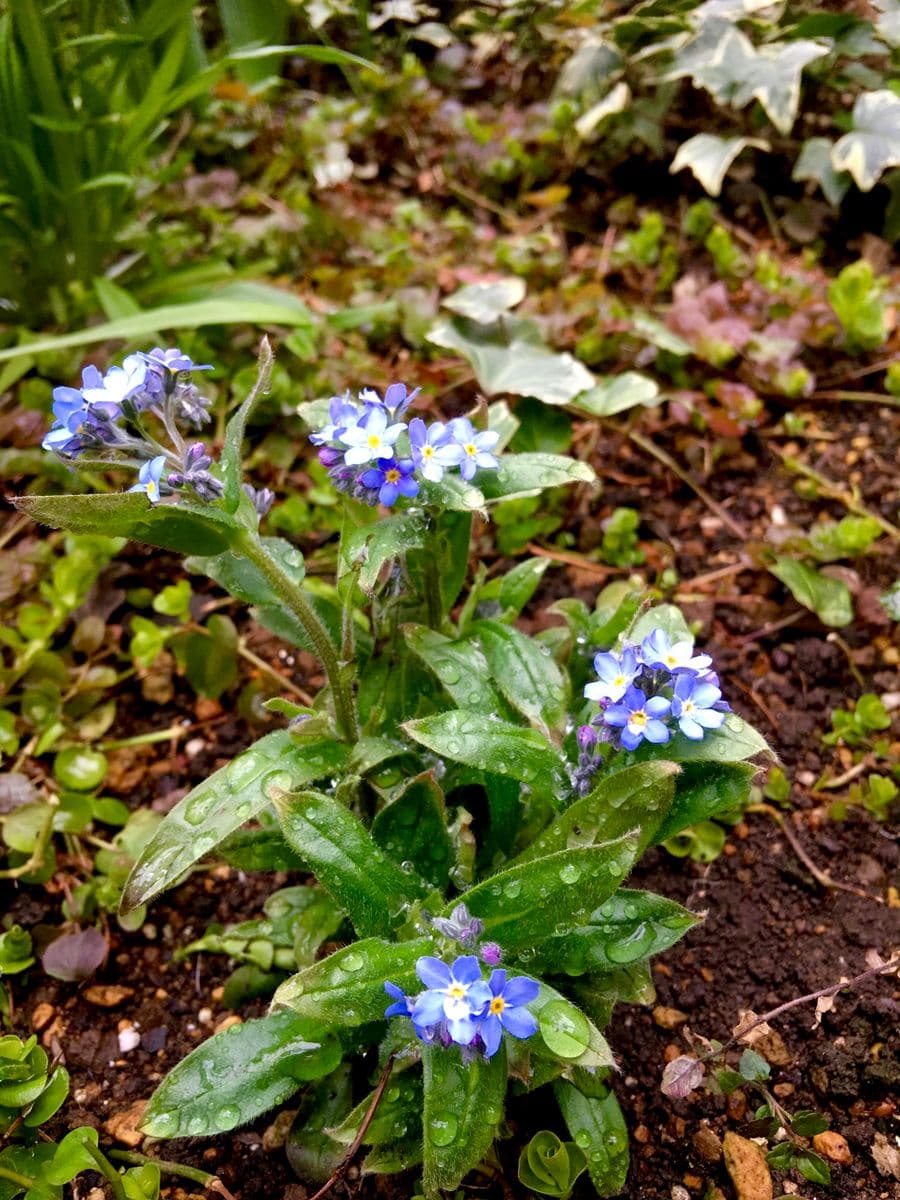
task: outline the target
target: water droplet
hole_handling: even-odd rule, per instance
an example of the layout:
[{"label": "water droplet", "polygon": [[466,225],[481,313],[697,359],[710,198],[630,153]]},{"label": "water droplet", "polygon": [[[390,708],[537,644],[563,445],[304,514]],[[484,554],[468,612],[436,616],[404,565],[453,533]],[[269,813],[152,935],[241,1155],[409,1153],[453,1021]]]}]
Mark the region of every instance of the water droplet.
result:
[{"label": "water droplet", "polygon": [[575,883],[581,878],[581,868],[574,863],[568,863],[562,867],[559,873],[560,880],[565,884],[570,885]]},{"label": "water droplet", "polygon": [[356,952],[352,951],[343,956],[340,963],[341,968],[345,971],[352,973],[361,969],[364,965],[364,959],[362,955]]},{"label": "water droplet", "polygon": [[580,1148],[585,1149],[591,1144],[591,1134],[586,1130],[580,1130],[576,1132],[574,1139],[576,1143]]},{"label": "water droplet", "polygon": [[228,1130],[234,1127],[240,1120],[240,1111],[235,1105],[225,1105],[218,1109],[215,1114],[215,1122],[218,1129],[222,1131]]},{"label": "water droplet", "polygon": [[195,843],[194,850],[197,857],[201,857],[210,851],[215,847],[217,840],[215,836],[207,834],[198,837]]},{"label": "water droplet", "polygon": [[441,672],[442,683],[443,682],[452,686],[459,682],[461,677],[461,673],[459,667],[451,661],[447,661],[443,666]]},{"label": "water droplet", "polygon": [[624,964],[632,962],[642,957],[648,952],[654,941],[653,931],[645,923],[641,923],[625,938],[609,943],[606,948],[607,957],[613,962],[619,964]]},{"label": "water droplet", "polygon": [[552,1000],[542,1008],[539,1015],[539,1024],[542,1037],[548,1048],[560,1058],[573,1059],[579,1058],[590,1043],[590,1027],[586,1017],[573,1005],[564,999]]},{"label": "water droplet", "polygon": [[207,1123],[204,1117],[196,1115],[189,1118],[187,1124],[186,1131],[189,1136],[201,1136],[207,1132]]},{"label": "water droplet", "polygon": [[510,899],[514,899],[520,894],[521,888],[521,881],[517,879],[513,879],[506,883],[503,888],[503,892],[506,897]]},{"label": "water droplet", "polygon": [[179,1123],[175,1114],[165,1111],[155,1115],[152,1119],[152,1126],[153,1136],[164,1138],[172,1137],[178,1129]]},{"label": "water droplet", "polygon": [[253,812],[253,804],[247,800],[236,805],[234,809],[234,816],[240,820],[245,821],[249,819]]},{"label": "water droplet", "polygon": [[605,1156],[599,1151],[594,1151],[590,1156],[592,1162],[599,1163]]},{"label": "water droplet", "polygon": [[391,1087],[385,1094],[384,1100],[388,1103],[396,1102],[400,1098],[401,1092],[399,1087]]},{"label": "water droplet", "polygon": [[431,1139],[434,1144],[441,1147],[451,1144],[455,1138],[458,1130],[458,1120],[451,1112],[440,1116],[433,1116],[429,1122],[429,1127]]},{"label": "water droplet", "polygon": [[415,869],[414,863],[410,860],[403,860],[400,865],[402,871],[407,874],[412,874]]},{"label": "water droplet", "polygon": [[186,822],[191,825],[200,825],[207,817],[212,809],[214,801],[213,793],[205,789],[200,793],[188,801],[181,815]]}]

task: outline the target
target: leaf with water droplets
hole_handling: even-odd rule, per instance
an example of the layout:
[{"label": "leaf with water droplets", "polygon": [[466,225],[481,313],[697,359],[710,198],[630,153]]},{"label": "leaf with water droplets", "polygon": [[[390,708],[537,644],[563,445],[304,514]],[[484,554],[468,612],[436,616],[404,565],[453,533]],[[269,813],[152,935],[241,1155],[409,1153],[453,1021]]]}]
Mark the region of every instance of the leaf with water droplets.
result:
[{"label": "leaf with water droplets", "polygon": [[443,1189],[455,1189],[468,1172],[478,1166],[490,1147],[503,1114],[507,1077],[505,1046],[501,1043],[500,1049],[490,1061],[478,1056],[464,1066],[457,1048],[447,1049],[439,1045],[424,1046],[422,1052],[424,1092],[423,1135],[423,1178],[426,1196],[436,1196]]},{"label": "leaf with water droplets", "polygon": [[[563,851],[504,870],[467,891],[464,899],[471,914],[483,920],[487,937],[500,943],[504,950],[514,956],[521,950],[532,951],[542,940],[576,926],[617,889],[635,861],[638,843],[636,835],[627,835],[606,844]],[[443,913],[450,916],[452,902]]]},{"label": "leaf with water droplets", "polygon": [[671,806],[675,793],[675,778],[679,772],[678,765],[665,761],[656,761],[627,767],[613,774],[600,778],[588,795],[575,801],[550,824],[518,858],[516,862],[524,862],[569,848],[592,845],[618,837],[634,829],[639,831],[641,852],[650,843],[654,830]]},{"label": "leaf with water droplets", "polygon": [[402,727],[412,738],[437,754],[479,769],[510,777],[529,785],[534,791],[557,800],[570,786],[561,756],[544,736],[535,730],[523,728],[502,720],[486,720],[483,713],[464,710],[457,710],[407,722]]},{"label": "leaf with water droplets", "polygon": [[373,594],[381,570],[388,562],[406,555],[409,551],[423,546],[426,531],[424,522],[420,515],[400,512],[358,527],[346,526],[341,541],[339,561],[339,580],[356,577],[361,588],[368,595]]},{"label": "leaf with water droplets", "polygon": [[428,885],[412,870],[407,872],[385,855],[371,835],[350,811],[331,797],[318,792],[306,791],[272,796],[285,840],[300,856],[322,885],[346,911],[358,934],[363,937],[389,934],[406,908],[427,895]]},{"label": "leaf with water droplets", "polygon": [[168,813],[142,851],[126,882],[120,909],[123,915],[148,902],[172,884],[196,862],[272,801],[272,788],[284,791],[303,786],[340,769],[347,759],[347,747],[330,739],[301,741],[282,730],[265,735],[246,751],[195,788]]},{"label": "leaf with water droplets", "polygon": [[758,769],[744,762],[733,763],[701,762],[685,764],[675,783],[675,795],[671,806],[653,835],[653,843],[658,844],[674,836],[686,828],[724,813],[741,812],[748,801],[752,781]]},{"label": "leaf with water droplets", "polygon": [[410,623],[403,626],[402,630],[408,646],[427,669],[433,673],[456,705],[463,709],[488,715],[514,716],[491,681],[488,665],[481,647],[471,638],[454,640],[425,626]]},{"label": "leaf with water droplets", "polygon": [[479,474],[479,485],[488,504],[499,501],[538,495],[546,489],[574,483],[597,484],[596,474],[588,464],[567,456],[538,452],[526,452],[517,454],[501,456],[499,470]]},{"label": "leaf with water droplets", "polygon": [[373,822],[371,834],[374,840],[394,862],[412,865],[421,877],[433,886],[443,890],[448,882],[453,850],[447,827],[447,818],[443,792],[433,772],[425,772],[409,781],[403,790],[380,811]]},{"label": "leaf with water droplets", "polygon": [[681,763],[703,762],[708,763],[738,763],[764,753],[773,761],[775,756],[765,739],[747,722],[735,713],[727,713],[723,726],[718,729],[705,729],[701,739],[694,741],[677,731],[666,745],[652,747],[645,741],[634,754],[640,760],[662,757]]},{"label": "leaf with water droplets", "polygon": [[414,990],[418,987],[415,965],[419,957],[432,951],[434,942],[428,937],[400,943],[391,943],[374,937],[351,944],[301,970],[281,985],[272,999],[272,1008],[287,1007],[304,1017],[324,1022],[337,1028],[352,1027],[382,1019],[390,1000],[382,986],[387,979],[405,991]]},{"label": "leaf with water droplets", "polygon": [[317,1023],[302,1019],[289,1009],[231,1027],[210,1037],[173,1068],[151,1097],[142,1125],[143,1131],[158,1138],[213,1135],[246,1123],[282,1103],[305,1082],[329,1074],[339,1064],[342,1053],[338,1039]]},{"label": "leaf with water droplets", "polygon": [[537,946],[533,967],[540,974],[563,974],[572,976],[613,972],[619,967],[643,959],[667,949],[683,936],[700,918],[672,900],[641,890],[620,889],[589,915],[586,921],[567,932],[547,938]]},{"label": "leaf with water droplets", "polygon": [[[366,1129],[363,1144],[374,1146],[381,1146],[406,1138],[411,1134],[421,1136],[423,1101],[423,1090],[421,1077],[417,1073],[408,1072],[397,1072],[388,1082],[374,1117]],[[353,1143],[372,1104],[375,1094],[374,1090],[350,1112],[342,1122],[329,1130],[330,1136],[343,1145],[348,1147]]]},{"label": "leaf with water droplets", "polygon": [[587,1158],[589,1175],[596,1191],[600,1196],[618,1195],[625,1187],[629,1164],[628,1131],[615,1094],[609,1089],[603,1097],[587,1096],[570,1083],[560,1080],[554,1084],[554,1093],[571,1136]]},{"label": "leaf with water droplets", "polygon": [[494,620],[481,620],[475,624],[474,631],[482,647],[494,681],[509,703],[522,714],[537,728],[549,737],[552,732],[560,732],[565,725],[569,700],[569,683],[550,653],[536,641],[515,628]]}]

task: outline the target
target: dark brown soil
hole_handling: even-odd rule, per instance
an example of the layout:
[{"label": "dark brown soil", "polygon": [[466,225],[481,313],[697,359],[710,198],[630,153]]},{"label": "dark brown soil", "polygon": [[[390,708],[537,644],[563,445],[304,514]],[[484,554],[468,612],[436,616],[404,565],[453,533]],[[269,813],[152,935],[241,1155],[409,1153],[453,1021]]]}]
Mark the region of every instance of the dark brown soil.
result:
[{"label": "dark brown soil", "polygon": [[[703,627],[702,640],[717,657],[730,701],[769,737],[793,783],[789,827],[810,858],[845,889],[818,884],[769,813],[753,813],[731,831],[724,853],[707,867],[654,850],[632,880],[708,913],[706,920],[655,966],[659,1005],[683,1011],[692,1033],[725,1041],[744,1010],[761,1011],[865,970],[867,950],[887,955],[898,941],[896,833],[861,812],[840,823],[829,820],[813,784],[826,768],[839,775],[849,760],[820,742],[831,712],[865,691],[899,692],[898,651],[874,596],[894,580],[896,555],[887,538],[846,577],[856,592],[860,617],[837,638],[793,602],[757,561],[774,516],[808,527],[819,510],[837,518],[845,511],[836,501],[800,499],[765,438],[740,446],[703,482],[747,534],[742,540],[686,486],[618,432],[601,432],[597,466],[608,482],[601,497],[576,496],[570,516],[582,552],[597,544],[601,520],[620,504],[640,509],[649,568],[673,565],[681,578],[674,597]],[[282,881],[211,868],[153,907],[146,928],[132,935],[110,927],[110,960],[93,984],[119,984],[133,990],[115,1009],[89,1004],[84,990],[39,976],[28,996],[14,979],[15,1028],[22,1033],[42,1014],[40,1037],[72,1071],[72,1100],[59,1123],[104,1126],[110,1118],[149,1096],[162,1074],[230,1015],[219,1003],[228,963],[214,956],[174,963],[172,952],[215,922],[247,918]],[[883,977],[841,997],[816,1029],[810,1003],[774,1022],[786,1045],[785,1060],[772,1077],[787,1108],[818,1108],[850,1145],[853,1163],[836,1168],[832,1190],[805,1184],[799,1195],[893,1200],[898,1185],[877,1172],[870,1152],[876,1131],[893,1137],[891,1119],[898,1103],[898,981]],[[670,1200],[677,1184],[699,1200],[712,1183],[732,1195],[723,1165],[708,1159],[715,1142],[698,1130],[746,1132],[754,1099],[737,1093],[728,1103],[700,1094],[688,1101],[668,1101],[658,1089],[665,1060],[687,1048],[686,1024],[664,1029],[649,1009],[620,1008],[609,1033],[621,1067],[616,1087],[631,1131],[633,1163],[626,1200]],[[179,694],[165,710],[135,702],[132,733],[187,719],[197,723],[195,743],[163,744],[115,755],[110,791],[165,809],[256,734],[226,709]],[[895,413],[879,410],[828,421],[828,436],[801,448],[822,474],[858,483],[865,503],[893,520],[898,506],[898,480],[890,464],[899,438]],[[280,1149],[271,1149],[271,1117],[234,1135],[160,1145],[165,1155],[218,1173],[238,1200],[303,1200]],[[586,561],[549,574],[534,612],[554,593],[592,595],[619,572]],[[33,888],[16,892],[6,910],[25,926],[56,918],[55,900]],[[259,635],[255,650],[304,685],[317,686],[306,655],[289,666],[272,640]],[[335,1194],[407,1196],[411,1180],[358,1182],[351,1173]],[[642,427],[677,458],[681,452],[680,430],[648,415]],[[500,1147],[504,1196],[520,1196],[511,1139]],[[513,1108],[512,1123],[545,1120],[540,1095]],[[131,1022],[142,1036],[139,1048],[120,1055],[117,1037],[122,1022]],[[161,560],[136,554],[134,571],[158,572]]]}]

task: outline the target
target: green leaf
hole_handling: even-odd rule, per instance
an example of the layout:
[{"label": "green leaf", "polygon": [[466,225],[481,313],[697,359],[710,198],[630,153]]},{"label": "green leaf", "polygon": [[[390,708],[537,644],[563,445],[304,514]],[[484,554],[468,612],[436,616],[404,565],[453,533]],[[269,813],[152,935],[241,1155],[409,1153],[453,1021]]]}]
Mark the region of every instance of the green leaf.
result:
[{"label": "green leaf", "polygon": [[345,1155],[347,1149],[328,1135],[326,1130],[340,1121],[352,1105],[351,1064],[344,1062],[332,1074],[316,1083],[304,1093],[286,1141],[286,1154],[292,1169],[305,1184],[318,1188],[326,1182]]},{"label": "green leaf", "polygon": [[465,286],[442,300],[443,306],[460,316],[470,319],[480,325],[492,325],[509,310],[517,306],[524,299],[526,292],[526,284],[518,275],[488,282],[478,282]]},{"label": "green leaf", "polygon": [[900,98],[888,89],[862,92],[855,100],[852,115],[852,130],[838,139],[832,151],[831,160],[834,170],[838,172],[848,171],[862,192],[873,188],[886,169],[900,165]]},{"label": "green leaf", "polygon": [[829,1186],[831,1182],[831,1170],[826,1161],[819,1155],[809,1150],[795,1155],[791,1165],[795,1169],[809,1181]]},{"label": "green leaf", "polygon": [[184,554],[216,555],[225,550],[235,542],[241,528],[233,519],[216,507],[181,500],[176,504],[153,504],[139,492],[101,495],[26,496],[13,498],[16,507],[40,523],[79,534],[102,534],[121,537]]},{"label": "green leaf", "polygon": [[698,763],[686,763],[675,782],[675,795],[672,805],[653,835],[652,842],[656,844],[664,842],[689,827],[724,813],[741,811],[749,799],[751,783],[756,773],[756,767],[743,763],[718,763],[710,761]]},{"label": "green leaf", "polygon": [[219,853],[226,862],[243,871],[283,871],[302,870],[304,864],[298,855],[285,843],[280,828],[255,830],[238,830],[223,841],[219,847]]},{"label": "green leaf", "polygon": [[628,1132],[615,1094],[610,1090],[601,1098],[584,1096],[571,1082],[559,1081],[554,1084],[554,1093],[569,1131],[578,1146],[583,1149],[587,1158],[589,1175],[595,1189],[600,1196],[614,1196],[625,1188],[629,1164]]},{"label": "green leaf", "polygon": [[206,633],[195,632],[189,635],[184,648],[184,662],[186,678],[200,696],[217,699],[234,684],[238,676],[238,663],[237,658],[239,639],[236,627],[230,618],[219,612],[209,617],[205,627]]},{"label": "green leaf", "polygon": [[36,1128],[51,1118],[61,1107],[68,1096],[70,1081],[69,1073],[65,1068],[60,1066],[53,1071],[45,1088],[31,1106],[27,1113],[23,1118],[23,1124],[28,1128]]},{"label": "green leaf", "polygon": [[456,1188],[468,1172],[478,1166],[490,1147],[503,1114],[507,1077],[505,1050],[503,1044],[490,1061],[478,1056],[464,1066],[456,1049],[447,1050],[440,1046],[424,1046],[422,1051],[424,1088],[423,1151],[423,1178],[426,1197],[437,1197],[441,1190]]},{"label": "green leaf", "polygon": [[428,891],[423,881],[414,874],[405,872],[382,852],[372,836],[352,813],[329,796],[315,792],[290,793],[285,791],[272,797],[285,839],[334,898],[346,911],[358,934],[363,937],[390,933],[407,907]]},{"label": "green leaf", "polygon": [[681,764],[695,762],[738,763],[763,753],[775,757],[765,739],[748,723],[733,712],[728,714],[722,727],[705,731],[702,739],[694,741],[677,731],[664,746],[654,746],[644,742],[632,756],[638,761],[665,758]]},{"label": "green leaf", "polygon": [[172,1069],[151,1097],[141,1128],[153,1137],[206,1136],[223,1132],[250,1121],[288,1099],[304,1082],[330,1074],[341,1060],[341,1047],[335,1036],[320,1033],[315,1026],[288,1009],[230,1027],[206,1040]]},{"label": "green leaf", "polygon": [[543,940],[536,948],[536,959],[528,966],[540,974],[564,974],[568,976],[614,972],[620,967],[662,952],[681,938],[700,918],[674,901],[648,892],[620,888],[583,922],[569,931]]},{"label": "green leaf", "polygon": [[551,563],[548,558],[532,557],[519,562],[498,580],[491,581],[494,587],[487,586],[481,591],[482,599],[496,598],[506,619],[519,615],[534,594]]},{"label": "green leaf", "polygon": [[406,992],[418,988],[415,965],[419,957],[430,952],[434,945],[429,937],[406,942],[390,943],[374,937],[349,945],[297,973],[280,986],[272,1001],[273,1008],[286,1007],[311,1020],[317,1020],[341,1029],[381,1020],[389,1001],[383,986],[385,981],[391,981]]},{"label": "green leaf", "polygon": [[784,583],[798,602],[818,615],[824,624],[834,627],[843,627],[853,621],[852,597],[846,584],[841,580],[829,578],[807,564],[788,557],[778,557],[770,568],[771,573]]},{"label": "green leaf", "polygon": [[833,207],[838,207],[849,188],[851,181],[847,171],[837,171],[832,163],[833,144],[828,138],[814,137],[805,141],[794,165],[791,178],[796,181],[813,180],[819,184],[826,199]]},{"label": "green leaf", "polygon": [[649,407],[658,405],[662,399],[657,385],[652,379],[639,373],[629,371],[605,380],[579,396],[570,405],[575,411],[596,417],[609,417],[636,407]]},{"label": "green leaf", "polygon": [[[421,1137],[421,1128],[423,1105],[423,1091],[421,1079],[416,1073],[402,1072],[391,1079],[378,1108],[366,1131],[363,1141],[366,1145],[384,1145],[406,1137],[411,1132]],[[338,1124],[331,1128],[330,1134],[339,1143],[346,1147],[353,1143],[374,1100],[375,1091],[367,1096]]]},{"label": "green leaf", "polygon": [[0,1167],[25,1178],[35,1178],[35,1186],[29,1190],[24,1184],[18,1184],[5,1178],[0,1178],[0,1200],[13,1200],[20,1195],[27,1193],[27,1200],[62,1200],[62,1186],[50,1184],[45,1175],[46,1169],[52,1161],[58,1148],[56,1144],[52,1143],[39,1143],[33,1146],[16,1144],[5,1147],[0,1153]]},{"label": "green leaf", "polygon": [[448,883],[453,849],[447,829],[447,818],[443,792],[433,772],[426,772],[409,781],[403,791],[378,813],[372,825],[372,838],[394,861],[412,863],[419,875],[431,885],[443,890]]},{"label": "green leaf", "polygon": [[806,1137],[812,1137],[819,1133],[824,1132],[828,1127],[828,1120],[815,1110],[798,1110],[791,1118],[791,1128],[796,1134]]},{"label": "green leaf", "polygon": [[574,1142],[564,1143],[552,1132],[543,1129],[533,1137],[521,1153],[518,1166],[518,1179],[524,1186],[543,1195],[558,1197],[563,1200],[568,1197],[577,1178],[587,1168],[586,1156]]},{"label": "green leaf", "polygon": [[570,787],[562,758],[543,735],[534,730],[525,729],[500,720],[486,720],[481,713],[464,710],[458,710],[404,723],[403,728],[412,738],[438,755],[479,769],[514,778],[540,792],[555,797],[561,797]]},{"label": "green leaf", "polygon": [[72,333],[39,338],[20,345],[0,350],[0,362],[23,354],[33,355],[114,340],[139,341],[165,330],[186,330],[208,325],[240,325],[279,326],[314,329],[314,319],[307,305],[296,296],[267,284],[240,282],[227,285],[210,298],[188,303],[164,305],[113,321],[88,327]]},{"label": "green leaf", "polygon": [[[530,950],[545,939],[575,927],[615,891],[632,867],[637,853],[637,836],[628,835],[601,845],[566,850],[501,871],[466,892],[465,901],[469,911],[483,921],[486,934],[514,955],[523,950]],[[455,900],[445,909],[444,916],[450,916]]]},{"label": "green leaf", "polygon": [[769,143],[761,139],[738,136],[726,138],[711,134],[702,133],[694,136],[681,144],[669,168],[670,173],[674,174],[685,168],[689,168],[699,182],[710,195],[716,196],[720,194],[724,178],[735,159],[745,148],[752,147],[764,150],[770,150]]},{"label": "green leaf", "polygon": [[508,702],[549,738],[552,732],[561,733],[566,722],[569,696],[568,681],[548,651],[536,641],[514,628],[497,621],[481,620],[475,624],[474,629],[485,655],[493,680]]},{"label": "green leaf", "polygon": [[771,1069],[767,1061],[760,1055],[751,1049],[744,1049],[737,1067],[742,1078],[747,1081],[761,1081],[769,1078]]},{"label": "green leaf", "polygon": [[87,1127],[80,1127],[70,1131],[56,1147],[52,1161],[45,1166],[42,1172],[43,1182],[53,1185],[62,1185],[71,1182],[78,1174],[88,1170],[96,1170],[97,1162],[86,1146],[98,1147],[98,1130]]},{"label": "green leaf", "polygon": [[486,326],[464,317],[440,318],[427,335],[427,340],[443,348],[457,351],[471,363],[482,389],[489,395],[501,393],[534,397],[548,404],[560,405],[569,403],[578,395],[594,385],[595,377],[584,365],[567,353],[555,353],[544,344],[539,328],[531,322],[508,316],[494,326]]},{"label": "green leaf", "polygon": [[495,471],[483,471],[479,477],[479,485],[487,503],[538,495],[545,489],[573,483],[596,483],[596,474],[588,464],[567,456],[537,452],[501,455],[499,469]]},{"label": "green leaf", "polygon": [[232,514],[236,512],[242,498],[242,457],[247,422],[257,402],[269,389],[274,358],[268,338],[263,337],[258,358],[256,380],[248,395],[229,421],[225,431],[224,443],[220,459],[224,489],[222,504],[225,511]]},{"label": "green leaf", "polygon": [[614,1059],[608,1043],[596,1027],[578,1007],[550,986],[541,981],[539,996],[529,1007],[538,1020],[540,1039],[530,1046],[531,1054],[537,1058],[549,1056],[568,1070],[578,1065],[591,1070],[614,1067]]},{"label": "green leaf", "polygon": [[130,874],[123,892],[121,911],[126,914],[149,901],[176,881],[188,868],[271,802],[270,790],[289,791],[331,774],[345,763],[348,751],[342,744],[329,740],[304,741],[295,739],[285,731],[277,731],[267,735],[184,797],[167,815],[141,853]]},{"label": "green leaf", "polygon": [[487,662],[481,648],[474,640],[467,638],[455,640],[421,625],[406,624],[402,628],[407,644],[424,666],[434,674],[457,706],[486,715],[512,715],[490,678]]},{"label": "green leaf", "polygon": [[888,335],[888,322],[886,306],[882,298],[883,284],[868,261],[862,259],[845,267],[828,286],[828,299],[841,323],[847,348],[852,351],[875,350],[885,343]]},{"label": "green leaf", "polygon": [[640,830],[640,852],[654,839],[654,833],[669,811],[674,799],[676,778],[680,768],[674,763],[662,760],[630,766],[612,775],[601,778],[588,795],[576,800],[551,823],[517,859],[519,863],[571,848],[587,846],[619,837],[632,830]]},{"label": "green leaf", "polygon": [[629,640],[639,642],[659,628],[663,630],[672,642],[686,641],[693,645],[694,638],[680,609],[674,604],[659,604],[651,607],[641,614],[629,631]]},{"label": "green leaf", "polygon": [[425,542],[425,526],[421,515],[406,513],[395,513],[388,517],[346,532],[341,540],[339,573],[341,577],[356,574],[360,586],[366,594],[373,595],[380,572],[387,562],[404,556],[413,549],[421,549]]}]

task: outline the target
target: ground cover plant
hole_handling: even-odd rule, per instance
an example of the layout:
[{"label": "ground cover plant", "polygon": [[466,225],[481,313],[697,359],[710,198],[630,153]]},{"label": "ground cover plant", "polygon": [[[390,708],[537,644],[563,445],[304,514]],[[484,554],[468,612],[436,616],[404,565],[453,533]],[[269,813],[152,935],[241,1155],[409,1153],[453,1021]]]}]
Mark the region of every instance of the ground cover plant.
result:
[{"label": "ground cover plant", "polygon": [[[225,1031],[198,1048],[162,1083],[143,1118],[146,1131],[160,1137],[217,1133],[253,1119],[314,1078],[330,1097],[345,1058],[377,1045],[382,1077],[373,1096],[341,1111],[305,1113],[322,1128],[308,1182],[324,1183],[343,1155],[343,1136],[372,1145],[367,1169],[386,1172],[421,1165],[425,1195],[456,1186],[487,1152],[501,1123],[508,1080],[527,1090],[550,1084],[598,1194],[616,1194],[628,1174],[627,1136],[608,1078],[615,1059],[601,1032],[615,1003],[647,988],[646,959],[693,925],[694,916],[665,898],[620,887],[642,850],[745,800],[764,740],[729,708],[708,655],[693,653],[691,635],[676,609],[649,607],[630,591],[599,627],[575,607],[566,612],[573,633],[553,649],[518,632],[513,623],[538,577],[514,568],[501,585],[498,619],[476,618],[477,588],[464,595],[472,514],[495,502],[593,478],[577,461],[546,453],[503,454],[501,430],[476,428],[466,416],[429,424],[407,413],[419,393],[399,384],[334,397],[310,436],[335,488],[347,497],[333,597],[319,606],[302,586],[303,557],[287,543],[256,532],[274,498],[241,482],[243,432],[271,371],[271,350],[264,344],[256,384],[227,427],[221,464],[184,434],[209,420],[197,364],[174,349],[137,353],[103,375],[88,366],[80,388],[57,387],[47,448],[86,465],[133,466],[138,479],[124,495],[21,498],[23,512],[81,534],[101,529],[191,555],[193,563],[320,659],[329,683],[311,707],[277,704],[289,719],[180,801],[151,835],[124,886],[123,913],[141,908],[215,847],[276,869],[286,861],[310,870],[324,889],[293,889],[287,912],[302,919],[301,969],[278,986],[269,1015]],[[347,920],[358,940],[315,962],[315,950]]]}]

